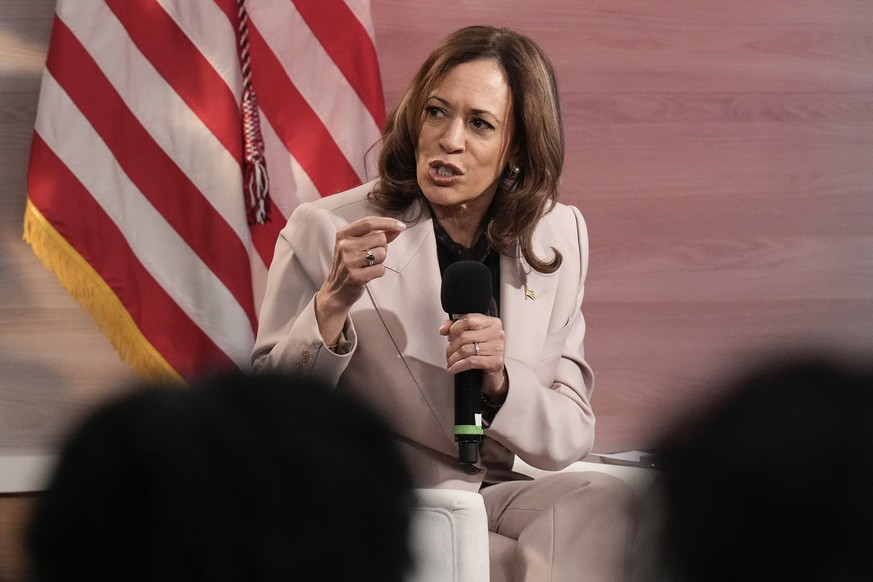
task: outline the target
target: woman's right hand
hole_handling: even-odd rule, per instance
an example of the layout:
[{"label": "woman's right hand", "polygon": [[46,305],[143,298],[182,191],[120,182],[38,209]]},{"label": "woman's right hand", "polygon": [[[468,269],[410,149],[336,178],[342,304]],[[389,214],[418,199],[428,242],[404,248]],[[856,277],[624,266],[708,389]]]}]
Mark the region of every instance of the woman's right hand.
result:
[{"label": "woman's right hand", "polygon": [[[366,284],[372,280],[383,276],[385,272],[384,262],[387,256],[388,245],[406,228],[405,224],[395,219],[386,217],[371,216],[360,219],[345,226],[337,231],[332,263],[330,271],[315,299],[316,316],[323,341],[328,345],[335,345],[338,340],[351,306],[362,296]],[[368,259],[368,255],[372,256],[372,262]]]}]

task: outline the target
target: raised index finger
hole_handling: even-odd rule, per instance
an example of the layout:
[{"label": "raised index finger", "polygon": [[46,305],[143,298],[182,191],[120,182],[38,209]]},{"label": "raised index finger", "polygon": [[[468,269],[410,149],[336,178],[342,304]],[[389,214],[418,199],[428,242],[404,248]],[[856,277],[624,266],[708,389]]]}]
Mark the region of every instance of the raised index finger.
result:
[{"label": "raised index finger", "polygon": [[369,216],[351,223],[344,228],[347,234],[354,236],[363,236],[373,232],[384,232],[390,241],[407,227],[404,223],[396,219],[388,217],[373,216]]}]

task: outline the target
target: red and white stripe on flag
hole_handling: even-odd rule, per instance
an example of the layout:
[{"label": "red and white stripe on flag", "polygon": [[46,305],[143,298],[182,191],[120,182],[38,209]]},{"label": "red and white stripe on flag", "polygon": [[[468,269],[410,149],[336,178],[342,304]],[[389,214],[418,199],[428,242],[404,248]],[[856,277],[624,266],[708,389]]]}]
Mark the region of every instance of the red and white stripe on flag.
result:
[{"label": "red and white stripe on flag", "polygon": [[378,139],[385,114],[368,1],[352,0],[250,0],[246,2],[253,85],[258,98],[272,210],[267,225],[249,225],[242,185],[243,144],[240,99],[242,90],[237,0],[59,0],[41,90],[29,169],[25,237],[39,257],[94,318],[122,356],[141,376],[189,379],[208,369],[248,366],[267,271],[279,230],[297,203],[343,190],[367,179],[365,153]]}]

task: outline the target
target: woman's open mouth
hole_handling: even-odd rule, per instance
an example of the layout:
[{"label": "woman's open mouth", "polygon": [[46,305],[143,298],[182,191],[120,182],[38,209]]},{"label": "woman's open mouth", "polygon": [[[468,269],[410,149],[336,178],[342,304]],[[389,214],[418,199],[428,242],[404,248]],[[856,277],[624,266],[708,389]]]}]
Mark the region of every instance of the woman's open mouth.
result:
[{"label": "woman's open mouth", "polygon": [[444,164],[439,162],[435,162],[430,165],[428,174],[433,183],[439,186],[449,186],[457,182],[462,173],[461,173],[459,169],[449,164]]}]

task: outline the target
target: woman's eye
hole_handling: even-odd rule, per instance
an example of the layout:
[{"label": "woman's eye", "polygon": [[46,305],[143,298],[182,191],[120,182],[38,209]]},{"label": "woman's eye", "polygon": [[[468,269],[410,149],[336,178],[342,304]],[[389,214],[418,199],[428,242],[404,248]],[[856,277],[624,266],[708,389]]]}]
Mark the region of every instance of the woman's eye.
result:
[{"label": "woman's eye", "polygon": [[441,108],[434,106],[426,106],[426,114],[430,117],[440,117],[444,116],[444,112]]},{"label": "woman's eye", "polygon": [[492,125],[480,118],[474,118],[471,123],[475,128],[480,130],[489,129],[493,129]]}]

